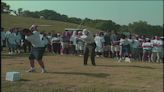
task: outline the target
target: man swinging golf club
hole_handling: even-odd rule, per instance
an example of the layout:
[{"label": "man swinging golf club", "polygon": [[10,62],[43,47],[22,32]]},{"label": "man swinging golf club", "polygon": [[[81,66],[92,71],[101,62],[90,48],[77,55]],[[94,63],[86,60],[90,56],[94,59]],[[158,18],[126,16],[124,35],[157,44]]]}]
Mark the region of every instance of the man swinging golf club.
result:
[{"label": "man swinging golf club", "polygon": [[45,73],[46,72],[44,64],[42,60],[43,55],[44,53],[44,49],[45,51],[44,45],[41,39],[40,38],[40,34],[37,29],[37,26],[35,25],[31,25],[33,26],[29,29],[23,29],[23,34],[26,35],[26,39],[30,42],[31,42],[32,46],[33,46],[29,57],[30,63],[31,68],[26,72],[35,72],[34,60],[37,60],[39,65],[40,65],[41,69],[42,67],[41,73]]}]

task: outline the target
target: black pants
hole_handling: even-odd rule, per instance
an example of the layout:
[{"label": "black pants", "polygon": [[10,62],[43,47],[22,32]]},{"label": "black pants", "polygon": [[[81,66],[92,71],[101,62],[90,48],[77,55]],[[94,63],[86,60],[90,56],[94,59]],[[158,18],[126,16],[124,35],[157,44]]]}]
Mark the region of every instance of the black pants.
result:
[{"label": "black pants", "polygon": [[52,48],[51,44],[48,44],[47,47],[48,52],[52,52]]},{"label": "black pants", "polygon": [[77,53],[75,45],[71,45],[70,49],[70,53],[74,55],[78,54]]},{"label": "black pants", "polygon": [[56,54],[60,54],[60,43],[54,43],[52,44],[53,48],[53,52]]},{"label": "black pants", "polygon": [[95,60],[95,50],[96,44],[95,43],[91,43],[93,44],[86,45],[84,51],[84,65],[87,65],[87,63],[89,55],[90,53],[90,57],[92,64],[92,65],[96,65]]},{"label": "black pants", "polygon": [[25,40],[23,45],[24,53],[26,53],[27,52],[27,48],[28,48],[28,52],[32,52],[31,51],[32,45],[30,42],[26,41]]}]

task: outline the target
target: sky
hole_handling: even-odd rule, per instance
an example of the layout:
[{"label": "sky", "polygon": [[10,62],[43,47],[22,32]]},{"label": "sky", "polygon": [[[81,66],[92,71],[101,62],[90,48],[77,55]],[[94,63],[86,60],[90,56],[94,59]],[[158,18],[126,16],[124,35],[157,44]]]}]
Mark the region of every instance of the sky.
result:
[{"label": "sky", "polygon": [[149,0],[151,1],[132,1],[128,0],[122,1],[84,1],[50,1],[18,1],[10,0],[12,1],[6,0],[1,0],[11,6],[10,7],[10,8],[16,10],[19,8],[23,8],[23,10],[38,11],[46,9],[53,10],[61,14],[64,14],[68,16],[69,17],[75,17],[83,19],[85,18],[96,19],[111,20],[118,24],[123,25],[127,25],[136,21],[143,20],[141,21],[146,21],[149,23],[147,24],[156,25],[163,25],[163,20],[164,22],[163,15],[163,1],[161,0],[155,1]]}]

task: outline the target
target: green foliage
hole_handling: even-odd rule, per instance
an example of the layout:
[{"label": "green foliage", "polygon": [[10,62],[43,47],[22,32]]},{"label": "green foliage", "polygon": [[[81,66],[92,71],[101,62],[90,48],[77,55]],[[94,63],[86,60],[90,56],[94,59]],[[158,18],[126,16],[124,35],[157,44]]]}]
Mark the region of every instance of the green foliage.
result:
[{"label": "green foliage", "polygon": [[1,2],[1,13],[10,13],[10,6],[3,2]]},{"label": "green foliage", "polygon": [[21,16],[23,11],[23,9],[22,8],[18,8],[18,15]]},{"label": "green foliage", "polygon": [[26,11],[23,11],[22,16],[28,17],[39,18],[40,17],[38,13],[38,11],[32,12],[28,10],[24,10]]},{"label": "green foliage", "polygon": [[133,24],[129,24],[128,26],[128,30],[127,31],[138,34],[143,35],[154,36],[155,35],[162,36],[163,34],[163,30],[162,26],[156,26],[148,24],[146,23],[148,22],[143,21],[139,21],[137,22],[133,22]]}]

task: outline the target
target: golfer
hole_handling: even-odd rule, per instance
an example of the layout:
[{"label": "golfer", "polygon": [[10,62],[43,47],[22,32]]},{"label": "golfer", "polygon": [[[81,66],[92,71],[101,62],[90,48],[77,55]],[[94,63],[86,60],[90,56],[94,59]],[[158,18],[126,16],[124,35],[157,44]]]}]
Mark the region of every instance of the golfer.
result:
[{"label": "golfer", "polygon": [[43,55],[44,53],[44,49],[45,51],[44,45],[40,38],[40,33],[37,31],[35,31],[37,27],[36,26],[32,28],[34,30],[24,29],[23,32],[26,36],[26,38],[30,43],[31,41],[31,43],[33,47],[32,49],[29,57],[30,63],[31,68],[26,72],[35,72],[34,60],[37,60],[41,68],[42,68],[41,73],[45,73],[46,72],[44,64],[42,60]]},{"label": "golfer", "polygon": [[85,43],[84,52],[84,65],[87,65],[88,58],[90,54],[91,61],[93,66],[97,65],[95,63],[95,52],[96,44],[95,44],[93,35],[91,33],[85,29],[83,29],[83,35],[79,38]]}]

